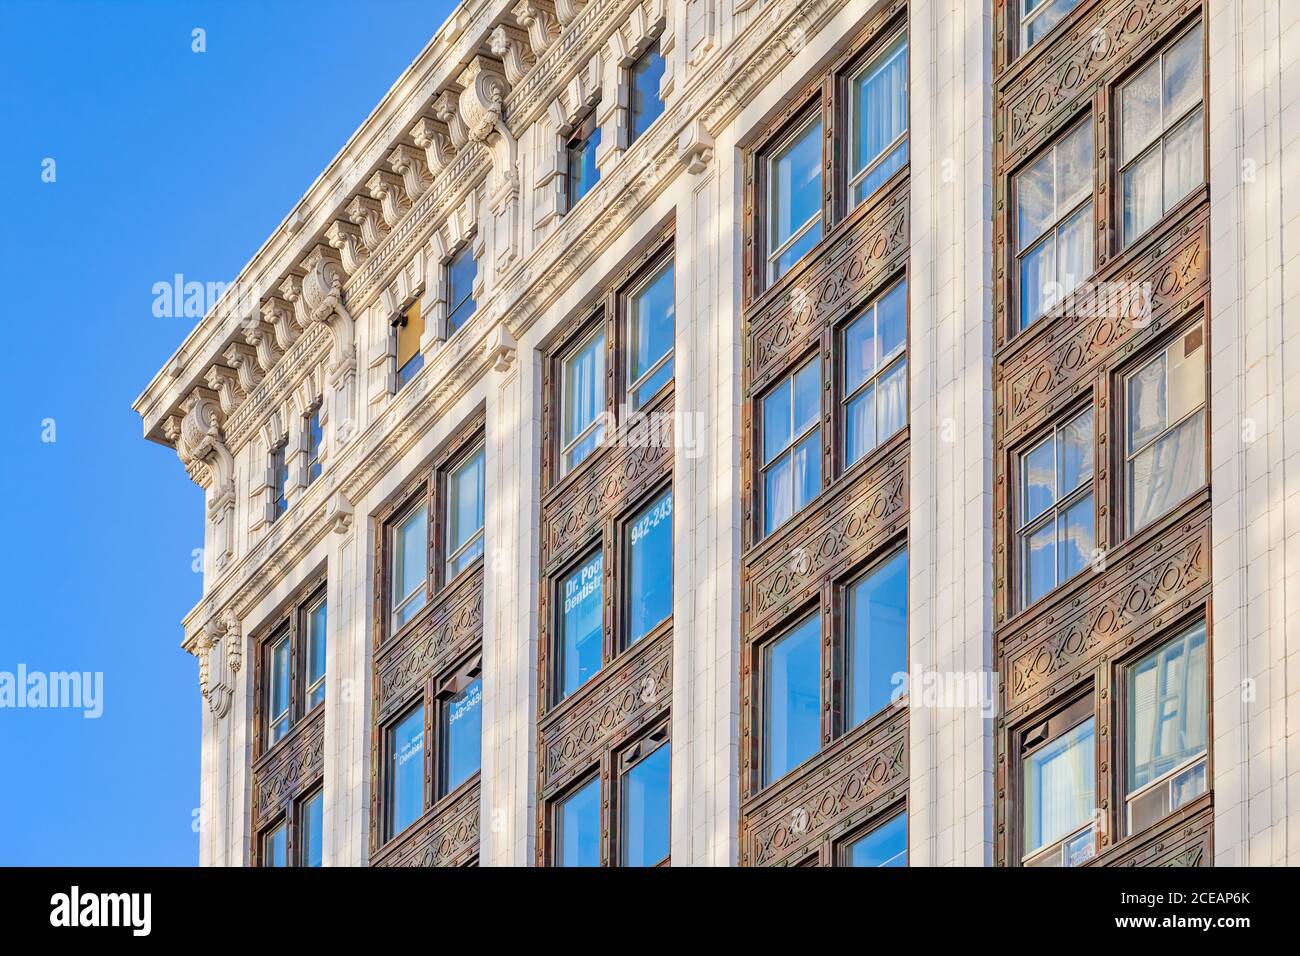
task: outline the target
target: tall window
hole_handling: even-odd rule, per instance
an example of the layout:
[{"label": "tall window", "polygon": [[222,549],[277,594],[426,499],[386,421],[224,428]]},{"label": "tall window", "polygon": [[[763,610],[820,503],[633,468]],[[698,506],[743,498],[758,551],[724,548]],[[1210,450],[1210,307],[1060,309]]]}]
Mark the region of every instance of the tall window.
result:
[{"label": "tall window", "polygon": [[1046,152],[1013,178],[1016,219],[1016,239],[1019,291],[1019,324],[1023,329],[1051,309],[1094,271],[1094,222],[1093,205],[1094,159],[1093,130],[1090,118],[1085,120],[1052,145]]},{"label": "tall window", "polygon": [[268,483],[271,487],[271,504],[268,517],[271,522],[275,521],[287,511],[288,464],[287,459],[287,440],[277,445],[271,452],[269,466]]},{"label": "tall window", "polygon": [[390,633],[395,632],[412,619],[424,605],[427,597],[428,559],[428,505],[422,501],[397,520],[392,528],[390,541],[391,567],[391,624]]},{"label": "tall window", "polygon": [[1206,630],[1202,621],[1126,668],[1125,680],[1126,804],[1126,833],[1137,833],[1207,791],[1207,685]]},{"label": "tall window", "polygon": [[327,625],[327,610],[324,586],[319,586],[306,599],[296,601],[260,646],[259,678],[261,683],[261,708],[263,716],[264,750],[289,735],[295,725],[325,700]]},{"label": "tall window", "polygon": [[768,224],[766,254],[767,283],[774,282],[819,242],[823,232],[822,213],[822,120],[819,112],[774,145],[764,162],[767,191],[765,216]]},{"label": "tall window", "polygon": [[663,112],[664,106],[659,90],[665,66],[657,41],[642,54],[629,70],[629,145],[642,135]]},{"label": "tall window", "polygon": [[561,581],[558,597],[560,604],[557,672],[560,700],[568,696],[592,678],[601,669],[603,653],[603,552],[598,550]]},{"label": "tall window", "polygon": [[641,284],[628,292],[626,310],[628,357],[628,394],[631,407],[637,409],[648,403],[673,377],[673,352],[675,333],[674,269],[670,259]]},{"label": "tall window", "polygon": [[425,791],[425,708],[420,704],[413,708],[387,729],[385,733],[387,760],[386,837],[391,839],[416,821],[424,813]]},{"label": "tall window", "polygon": [[765,787],[819,751],[821,743],[821,631],[819,617],[812,616],[764,648],[762,671],[763,689],[763,749],[762,778]]},{"label": "tall window", "polygon": [[908,555],[905,549],[890,557],[847,589],[845,618],[848,697],[848,728],[857,726],[890,704],[896,686],[895,675],[907,672],[908,656],[907,602],[908,588]]},{"label": "tall window", "polygon": [[298,865],[304,867],[321,867],[323,862],[323,791],[318,789],[302,803],[300,811],[300,825],[301,837],[298,858]]},{"label": "tall window", "polygon": [[473,297],[473,286],[477,276],[477,261],[470,245],[465,245],[453,258],[447,266],[447,283],[448,335],[453,334],[463,326],[476,311],[476,303]]},{"label": "tall window", "polygon": [[599,180],[601,174],[595,160],[600,143],[600,130],[593,110],[577,127],[566,143],[565,150],[567,171],[566,182],[566,208],[570,209],[589,192]]},{"label": "tall window", "polygon": [[422,311],[422,300],[418,298],[402,312],[394,323],[396,362],[396,387],[399,389],[409,382],[424,366],[424,358],[420,348],[420,342],[424,332],[425,323]]},{"label": "tall window", "polygon": [[761,401],[763,517],[763,533],[768,535],[814,498],[821,489],[821,362],[815,358],[774,387]]},{"label": "tall window", "polygon": [[908,162],[908,47],[906,33],[902,32],[877,54],[850,80],[851,94],[850,126],[851,160],[849,187],[852,206],[861,203]]},{"label": "tall window", "polygon": [[446,796],[480,770],[482,725],[482,677],[474,675],[464,674],[452,679],[440,694],[440,751],[439,796]]},{"label": "tall window", "polygon": [[288,825],[287,821],[283,820],[263,835],[260,861],[263,867],[285,867],[289,865],[288,859],[287,838]]},{"label": "tall window", "polygon": [[447,478],[447,524],[447,569],[446,576],[448,580],[469,566],[483,554],[484,536],[485,463],[483,446],[479,446],[460,464],[453,468]]},{"label": "tall window", "polygon": [[672,494],[671,489],[660,496],[632,519],[626,527],[627,541],[627,623],[626,644],[630,646],[672,616],[673,575]]},{"label": "tall window", "polygon": [[853,841],[845,848],[844,863],[852,867],[907,867],[907,812],[901,812]]},{"label": "tall window", "polygon": [[605,434],[605,334],[601,331],[594,334],[561,362],[561,440],[560,469],[562,475],[566,474],[588,457],[600,444]]},{"label": "tall window", "polygon": [[905,280],[897,284],[876,302],[869,305],[842,332],[845,463],[849,467],[902,428],[907,420],[907,367],[905,354],[907,327],[907,286]]},{"label": "tall window", "polygon": [[1201,28],[1199,24],[1120,89],[1120,174],[1122,182],[1123,238],[1125,247],[1148,229],[1204,180],[1203,92],[1204,76]]},{"label": "tall window", "polygon": [[1198,326],[1180,337],[1126,379],[1125,389],[1126,429],[1127,512],[1129,533],[1136,532],[1169,511],[1205,483],[1205,359],[1202,328]]},{"label": "tall window", "polygon": [[1091,696],[1027,731],[1022,738],[1020,759],[1023,778],[1023,844],[1022,861],[1029,866],[1076,866],[1091,858],[1095,854],[1096,761],[1095,723]]},{"label": "tall window", "polygon": [[1078,0],[1021,0],[1020,9],[1020,22],[1021,50],[1026,50],[1045,36],[1071,10],[1077,5]]},{"label": "tall window", "polygon": [[1095,538],[1095,512],[1092,483],[1095,441],[1094,413],[1091,407],[1051,430],[1051,434],[1019,456],[1019,520],[1017,534],[1022,583],[1021,606],[1028,606],[1085,568],[1090,560]]},{"label": "tall window", "polygon": [[316,407],[306,419],[304,432],[305,444],[305,483],[309,485],[320,476],[322,469],[320,458],[320,451],[323,437],[320,414],[320,403]]},{"label": "tall window", "polygon": [[670,788],[671,745],[662,732],[637,743],[623,758],[619,787],[619,862],[621,866],[634,867],[655,866],[667,860],[670,852],[671,793]]},{"label": "tall window", "polygon": [[600,842],[601,838],[601,779],[596,775],[560,803],[556,809],[554,822],[555,862],[556,866],[575,867],[595,867],[601,864]]}]

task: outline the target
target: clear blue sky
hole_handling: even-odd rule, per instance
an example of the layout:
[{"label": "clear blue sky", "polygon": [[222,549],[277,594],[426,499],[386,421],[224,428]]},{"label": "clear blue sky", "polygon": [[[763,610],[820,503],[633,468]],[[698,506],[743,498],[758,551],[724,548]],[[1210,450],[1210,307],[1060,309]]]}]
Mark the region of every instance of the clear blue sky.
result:
[{"label": "clear blue sky", "polygon": [[[202,497],[171,450],[146,442],[131,403],[190,330],[195,319],[154,317],[152,286],[177,274],[201,281],[231,281],[442,23],[451,0],[173,0],[101,2],[6,0],[0,3],[0,159],[5,217],[0,248],[0,297],[5,345],[0,390],[0,505],[4,535],[0,573],[0,672],[103,671],[103,716],[86,720],[78,710],[0,708],[0,865],[189,865],[197,862],[197,837],[190,824],[198,802],[200,705],[196,661],[180,649],[180,620],[201,595],[201,576],[191,571],[191,550],[202,545]],[[206,53],[191,51],[195,27],[206,30]],[[41,182],[44,159],[55,159],[56,182]],[[41,441],[45,419],[54,419],[54,442]]]}]

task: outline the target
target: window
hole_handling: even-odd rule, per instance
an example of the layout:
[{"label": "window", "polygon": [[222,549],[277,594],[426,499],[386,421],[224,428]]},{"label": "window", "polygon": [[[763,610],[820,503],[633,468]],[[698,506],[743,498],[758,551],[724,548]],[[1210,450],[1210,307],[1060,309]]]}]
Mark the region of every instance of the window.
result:
[{"label": "window", "polygon": [[483,554],[484,538],[485,463],[483,446],[479,446],[467,459],[451,471],[447,479],[448,514],[447,559],[447,581],[464,570]]},{"label": "window", "polygon": [[427,593],[428,561],[428,505],[422,502],[397,521],[392,532],[391,548],[392,560],[391,587],[392,602],[391,619],[391,632],[395,632],[412,619],[425,604]]},{"label": "window", "polygon": [[1094,226],[1093,203],[1094,162],[1093,128],[1090,119],[1080,123],[1013,179],[1019,300],[1019,327],[1023,329],[1050,310],[1094,271]]},{"label": "window", "polygon": [[905,353],[907,329],[907,286],[905,280],[897,284],[876,302],[868,306],[844,330],[842,335],[844,440],[845,467],[851,466],[902,428],[907,420],[907,366]]},{"label": "window", "polygon": [[821,746],[821,629],[818,617],[812,616],[764,648],[762,670],[764,690],[763,761],[763,786],[768,785],[816,753]]},{"label": "window", "polygon": [[482,712],[482,679],[478,676],[461,676],[449,683],[442,695],[440,725],[441,766],[439,776],[439,796],[446,796],[479,771],[481,760]]},{"label": "window", "polygon": [[1126,810],[1126,833],[1137,833],[1207,791],[1207,669],[1205,624],[1201,621],[1128,667],[1125,674]]},{"label": "window", "polygon": [[657,41],[639,57],[629,71],[629,145],[642,135],[663,112],[664,105],[659,92],[660,83],[664,74],[665,65]]},{"label": "window", "polygon": [[402,312],[394,323],[397,376],[396,374],[396,389],[402,388],[423,368],[424,358],[420,346],[425,324],[422,312],[422,300],[418,298],[407,309]]},{"label": "window", "polygon": [[822,202],[822,120],[819,112],[777,143],[764,162],[767,187],[766,212],[768,225],[766,270],[768,284],[775,282],[820,241],[823,229]]},{"label": "window", "polygon": [[1041,867],[1076,866],[1091,858],[1097,849],[1094,822],[1096,806],[1096,744],[1092,697],[1077,702],[1053,717],[1029,729],[1021,738],[1021,761],[1023,780],[1023,835],[1022,862],[1027,866]]},{"label": "window", "polygon": [[600,144],[600,130],[593,110],[576,128],[565,145],[566,167],[566,208],[570,209],[593,188],[600,179],[600,171],[596,164],[596,154]]},{"label": "window", "polygon": [[473,287],[477,277],[477,262],[471,247],[467,245],[456,254],[447,266],[447,307],[448,311],[447,332],[449,337],[462,327],[476,311],[476,303],[473,297]]},{"label": "window", "polygon": [[322,469],[320,458],[320,452],[323,436],[320,415],[320,402],[306,419],[304,432],[305,444],[306,479],[305,483],[309,485],[320,476]]},{"label": "window", "polygon": [[627,295],[628,391],[630,405],[634,411],[647,404],[673,377],[673,352],[675,332],[674,269],[670,259],[640,285],[633,288]]},{"label": "window", "polygon": [[558,805],[555,816],[555,865],[567,867],[595,867],[601,864],[600,842],[601,836],[601,789],[599,777],[593,777]]},{"label": "window", "polygon": [[907,812],[901,812],[854,841],[845,848],[844,862],[848,867],[907,867]]},{"label": "window", "polygon": [[849,171],[849,193],[853,207],[863,202],[908,161],[908,47],[906,33],[901,31],[850,80],[850,119],[851,167]]},{"label": "window", "polygon": [[262,846],[261,865],[267,867],[288,867],[287,838],[287,823],[283,821],[263,835]]},{"label": "window", "polygon": [[286,452],[287,440],[278,445],[271,451],[268,482],[272,490],[271,504],[268,519],[271,523],[275,521],[287,511],[287,502],[288,469]]},{"label": "window", "polygon": [[907,672],[908,656],[907,604],[908,598],[908,556],[905,549],[891,556],[847,589],[845,621],[847,661],[848,707],[848,729],[858,726],[891,703],[896,685],[895,675]]},{"label": "window", "polygon": [[821,360],[815,358],[774,387],[761,401],[763,518],[763,533],[768,535],[814,498],[821,489]]},{"label": "window", "polygon": [[1203,93],[1204,77],[1201,28],[1199,24],[1120,89],[1120,174],[1122,185],[1123,244],[1127,246],[1147,230],[1204,180]]},{"label": "window", "polygon": [[666,739],[666,732],[661,732],[635,745],[624,757],[619,791],[620,817],[619,823],[620,865],[630,867],[646,867],[659,865],[669,858],[671,801],[670,781],[671,745]]},{"label": "window", "polygon": [[1041,39],[1077,5],[1078,0],[1022,0],[1020,14],[1021,50],[1026,50]]},{"label": "window", "polygon": [[566,474],[589,456],[600,445],[605,433],[605,337],[603,332],[596,332],[561,362],[561,474]]},{"label": "window", "polygon": [[298,865],[305,867],[321,867],[323,860],[323,792],[318,790],[303,802],[300,812],[301,843]]},{"label": "window", "polygon": [[672,616],[673,565],[672,534],[672,493],[669,489],[637,515],[626,525],[628,562],[627,583],[627,631],[625,642],[629,646],[648,634],[658,625]]},{"label": "window", "polygon": [[1202,327],[1197,327],[1182,335],[1128,378],[1125,385],[1126,427],[1127,512],[1129,533],[1134,533],[1168,512],[1205,483],[1205,359]]},{"label": "window", "polygon": [[403,831],[420,817],[424,811],[425,749],[425,712],[422,704],[416,706],[389,728],[386,733],[386,749],[388,756],[388,775],[386,835],[390,839]]},{"label": "window", "polygon": [[295,598],[285,613],[276,619],[268,633],[258,644],[258,676],[262,734],[260,752],[264,752],[289,735],[296,724],[325,700],[327,628],[327,609],[324,585],[315,584],[305,599]]},{"label": "window", "polygon": [[584,684],[601,669],[603,654],[603,552],[597,551],[562,580],[560,587],[561,609],[559,619],[559,634],[557,671],[559,680],[558,699],[566,698]]},{"label": "window", "polygon": [[1021,605],[1027,607],[1085,568],[1091,559],[1095,534],[1095,512],[1092,486],[1095,441],[1094,414],[1092,406],[1053,429],[1049,435],[1018,457],[1019,483],[1019,519],[1017,534],[1021,579]]}]

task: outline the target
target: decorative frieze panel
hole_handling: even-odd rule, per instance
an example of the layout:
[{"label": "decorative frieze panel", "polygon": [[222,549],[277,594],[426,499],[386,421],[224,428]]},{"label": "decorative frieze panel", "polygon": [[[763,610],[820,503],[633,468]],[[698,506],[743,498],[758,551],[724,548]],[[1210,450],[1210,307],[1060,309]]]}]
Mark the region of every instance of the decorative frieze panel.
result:
[{"label": "decorative frieze panel", "polygon": [[372,865],[379,867],[450,867],[470,865],[478,855],[480,828],[480,785],[476,783],[464,790],[448,805],[438,805],[383,850],[373,861]]},{"label": "decorative frieze panel", "polygon": [[434,611],[426,615],[415,629],[379,651],[376,663],[376,720],[381,723],[396,709],[403,705],[430,675],[446,667],[482,639],[482,604],[484,571],[481,567],[458,584],[454,592],[440,597]]},{"label": "decorative frieze panel", "polygon": [[672,634],[665,632],[637,647],[612,664],[608,673],[604,673],[543,721],[539,729],[543,756],[540,769],[542,796],[547,797],[590,768],[604,752],[618,745],[641,728],[668,712],[672,695]]},{"label": "decorative frieze panel", "polygon": [[908,507],[908,453],[905,445],[876,464],[872,470],[844,486],[807,520],[795,522],[775,535],[745,561],[744,610],[751,635],[784,617],[828,582],[863,560],[871,551],[906,526]]},{"label": "decorative frieze panel", "polygon": [[1100,855],[1089,865],[1129,867],[1166,867],[1179,868],[1208,867],[1213,865],[1213,794],[1207,794],[1182,810],[1172,815],[1150,834],[1131,845],[1121,844],[1113,853]]},{"label": "decorative frieze panel", "polygon": [[906,263],[909,248],[908,203],[908,183],[902,180],[893,191],[872,206],[867,214],[842,232],[810,265],[801,271],[792,285],[781,287],[773,298],[759,302],[748,321],[750,331],[747,361],[752,389],[760,390],[829,325],[833,324],[863,302]]},{"label": "decorative frieze panel", "polygon": [[280,807],[290,801],[322,777],[324,765],[325,708],[319,708],[312,716],[295,727],[288,738],[278,743],[253,769],[253,833],[258,832],[260,821],[273,817]]},{"label": "decorative frieze panel", "polygon": [[740,855],[741,866],[777,866],[798,864],[826,841],[834,841],[906,796],[908,775],[907,715],[903,708],[894,707],[886,719],[868,724],[829,747],[792,780],[761,794],[743,810]]}]

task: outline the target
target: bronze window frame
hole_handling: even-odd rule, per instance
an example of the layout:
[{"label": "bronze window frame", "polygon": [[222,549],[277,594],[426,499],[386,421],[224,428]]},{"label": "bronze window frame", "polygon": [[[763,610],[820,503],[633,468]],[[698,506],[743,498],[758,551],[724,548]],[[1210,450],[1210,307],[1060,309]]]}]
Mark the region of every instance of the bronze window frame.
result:
[{"label": "bronze window frame", "polygon": [[655,624],[635,642],[631,640],[630,614],[632,601],[631,590],[631,552],[630,531],[632,524],[662,497],[667,496],[672,503],[672,510],[668,517],[675,556],[676,538],[672,522],[675,517],[676,503],[673,484],[670,478],[655,484],[650,490],[631,500],[615,519],[614,561],[616,569],[615,580],[622,583],[617,594],[611,596],[616,604],[614,643],[614,655],[604,666],[611,664],[616,657],[644,641],[653,641],[661,634],[673,629],[674,612],[670,609],[669,615]]},{"label": "bronze window frame", "polygon": [[[1107,760],[1106,741],[1100,716],[1101,707],[1094,681],[1091,677],[1070,692],[1070,697],[1063,702],[1052,704],[1049,709],[1032,714],[1016,725],[1011,734],[1013,759],[1010,786],[1010,805],[1018,811],[1007,835],[1011,846],[1009,864],[1023,868],[1030,858],[1044,855],[1073,834],[1068,834],[1031,852],[1026,851],[1027,843],[1024,816],[1027,799],[1024,781],[1025,759],[1090,719],[1094,723],[1094,811],[1090,826],[1093,830],[1093,859],[1101,855],[1100,843],[1103,806],[1102,782],[1104,778],[1101,769]],[[1030,743],[1030,734],[1042,728],[1043,736]]]},{"label": "bronze window frame", "polygon": [[600,172],[597,166],[597,177],[580,195],[576,194],[574,169],[575,165],[581,165],[582,158],[588,148],[600,148],[592,143],[592,138],[600,130],[596,120],[596,109],[593,105],[584,116],[575,123],[573,128],[565,138],[564,147],[565,169],[564,194],[566,214],[589,193],[600,181]]},{"label": "bronze window frame", "polygon": [[[255,761],[272,752],[292,736],[296,728],[307,720],[325,703],[325,699],[308,706],[307,659],[310,613],[322,602],[327,602],[327,585],[323,574],[317,574],[297,590],[255,635],[253,643],[256,663],[254,685]],[[288,640],[290,656],[290,680],[289,722],[286,732],[274,742],[270,741],[270,721],[269,702],[271,666],[270,654],[282,638]],[[329,610],[327,603],[326,611],[328,628]]]},{"label": "bronze window frame", "polygon": [[[907,801],[903,801],[895,803],[873,815],[865,821],[855,826],[842,836],[837,838],[831,843],[830,852],[831,865],[840,868],[850,868],[848,860],[853,844],[888,824],[901,815],[909,813]],[[909,814],[907,824],[908,839],[906,852],[909,858],[907,865],[910,866],[910,837],[912,820]],[[821,865],[818,862],[810,865]]]}]

